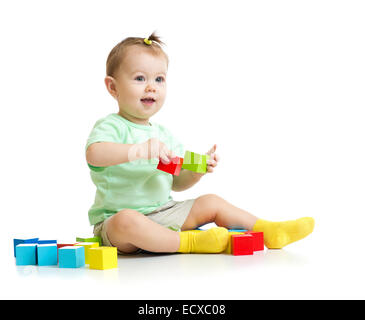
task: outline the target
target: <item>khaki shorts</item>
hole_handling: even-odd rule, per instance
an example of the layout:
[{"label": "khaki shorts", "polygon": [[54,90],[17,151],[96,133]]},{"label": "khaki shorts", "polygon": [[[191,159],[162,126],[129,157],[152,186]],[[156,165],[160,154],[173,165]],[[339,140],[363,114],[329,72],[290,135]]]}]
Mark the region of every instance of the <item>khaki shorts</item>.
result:
[{"label": "khaki shorts", "polygon": [[[181,228],[189,214],[192,207],[194,203],[195,199],[191,199],[183,201],[176,201],[172,200],[148,214],[144,215],[153,221],[165,227],[175,231],[181,231]],[[103,221],[99,223],[94,226],[94,235],[100,237],[102,241],[103,246],[113,246],[110,242],[107,236],[105,228],[105,223],[110,217]],[[140,249],[133,253],[146,252],[146,251]],[[126,254],[121,252],[118,250],[118,254]]]}]

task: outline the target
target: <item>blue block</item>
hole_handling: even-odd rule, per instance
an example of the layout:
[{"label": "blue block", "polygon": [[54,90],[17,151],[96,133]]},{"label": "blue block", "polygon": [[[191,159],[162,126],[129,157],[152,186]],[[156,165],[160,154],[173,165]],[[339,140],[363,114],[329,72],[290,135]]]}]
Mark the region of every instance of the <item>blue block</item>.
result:
[{"label": "blue block", "polygon": [[37,257],[38,265],[41,266],[57,265],[57,244],[52,243],[50,244],[38,244],[37,249]]},{"label": "blue block", "polygon": [[[228,229],[228,232],[245,232],[248,230],[239,228],[235,228],[233,229]],[[208,229],[204,229],[200,227],[196,228],[195,230],[205,231]]]},{"label": "blue block", "polygon": [[80,246],[67,246],[60,248],[58,252],[59,262],[59,267],[62,268],[77,268],[81,267],[85,265],[85,251],[84,247]]},{"label": "blue block", "polygon": [[229,229],[228,232],[245,232],[248,230],[242,229]]},{"label": "blue block", "polygon": [[57,240],[38,240],[38,244],[57,244]]},{"label": "blue block", "polygon": [[36,265],[37,263],[37,244],[33,243],[21,243],[23,244],[18,244],[16,247],[16,265]]},{"label": "blue block", "polygon": [[14,257],[16,257],[16,247],[18,244],[27,243],[37,243],[39,239],[40,238],[32,238],[30,239],[13,239],[14,247]]}]

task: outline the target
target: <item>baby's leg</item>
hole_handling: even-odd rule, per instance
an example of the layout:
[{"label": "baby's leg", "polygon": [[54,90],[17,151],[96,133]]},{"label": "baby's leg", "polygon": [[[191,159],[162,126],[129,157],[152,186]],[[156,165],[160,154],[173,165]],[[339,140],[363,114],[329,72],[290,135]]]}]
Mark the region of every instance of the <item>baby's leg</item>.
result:
[{"label": "baby's leg", "polygon": [[117,213],[106,221],[106,231],[108,238],[112,245],[116,246],[121,252],[128,253],[134,252],[139,248],[152,252],[162,252],[166,253],[170,252],[193,253],[191,252],[206,253],[216,253],[221,252],[226,248],[228,241],[228,233],[226,229],[222,228],[213,228],[207,231],[198,233],[190,232],[175,232],[156,223],[144,215],[134,210],[126,209]]},{"label": "baby's leg", "polygon": [[214,194],[207,194],[196,199],[188,217],[182,227],[182,230],[190,230],[207,223],[214,222],[219,226],[227,228],[240,227],[251,231],[258,218],[252,214],[244,210],[234,206],[222,198]]},{"label": "baby's leg", "polygon": [[193,229],[208,222],[214,222],[219,226],[228,228],[237,227],[242,227],[248,230],[263,231],[265,244],[269,248],[281,248],[295,241],[302,239],[311,233],[314,227],[314,219],[309,217],[289,221],[277,222],[273,222],[260,219],[248,212],[244,210],[234,206],[225,200],[213,194],[207,194],[196,199],[188,217],[182,227],[182,230]]},{"label": "baby's leg", "polygon": [[178,233],[160,225],[151,220],[141,213],[137,211],[129,209],[125,209],[120,211],[106,221],[106,231],[108,238],[112,245],[118,248],[120,252],[131,253],[135,251],[139,248],[153,252],[175,252],[178,250],[180,243],[180,238]]}]

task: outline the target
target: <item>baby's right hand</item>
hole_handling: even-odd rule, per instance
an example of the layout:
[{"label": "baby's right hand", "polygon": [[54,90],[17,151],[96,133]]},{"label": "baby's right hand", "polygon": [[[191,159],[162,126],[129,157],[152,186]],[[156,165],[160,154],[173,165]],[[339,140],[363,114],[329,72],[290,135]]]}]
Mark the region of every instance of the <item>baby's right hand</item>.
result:
[{"label": "baby's right hand", "polygon": [[170,150],[169,150],[165,144],[158,139],[156,138],[152,138],[141,144],[143,145],[142,146],[142,153],[143,153],[142,157],[146,159],[158,158],[165,164],[171,163],[171,159],[175,157],[174,153]]}]

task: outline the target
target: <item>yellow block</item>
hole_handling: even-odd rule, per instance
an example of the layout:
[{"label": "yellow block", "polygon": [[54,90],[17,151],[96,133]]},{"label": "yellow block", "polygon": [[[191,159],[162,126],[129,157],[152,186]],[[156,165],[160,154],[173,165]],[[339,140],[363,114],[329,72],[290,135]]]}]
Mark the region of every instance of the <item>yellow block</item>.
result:
[{"label": "yellow block", "polygon": [[89,264],[89,251],[92,247],[93,248],[99,247],[99,243],[97,242],[79,242],[74,245],[76,246],[83,246],[85,251],[85,264]]},{"label": "yellow block", "polygon": [[115,247],[109,247],[103,246],[101,247],[93,248],[89,249],[89,268],[91,269],[95,269],[102,270],[116,268],[118,267],[117,258],[117,248]]},{"label": "yellow block", "polygon": [[229,232],[229,239],[227,247],[225,251],[223,251],[223,253],[230,254],[232,254],[232,245],[231,236],[234,235],[239,234],[243,234],[246,232]]}]

